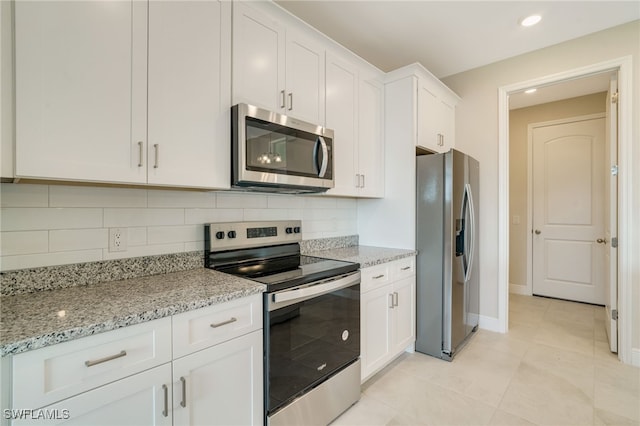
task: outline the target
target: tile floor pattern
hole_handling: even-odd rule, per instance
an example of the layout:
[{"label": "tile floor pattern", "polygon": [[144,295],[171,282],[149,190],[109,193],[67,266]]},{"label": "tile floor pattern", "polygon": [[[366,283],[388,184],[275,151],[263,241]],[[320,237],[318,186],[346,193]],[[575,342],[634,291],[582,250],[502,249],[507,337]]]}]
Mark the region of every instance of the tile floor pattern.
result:
[{"label": "tile floor pattern", "polygon": [[479,330],[451,363],[418,353],[404,354],[364,384],[360,401],[332,423],[332,426],[365,425],[640,425],[640,369],[620,363],[609,351],[605,329],[604,308],[583,304],[530,296],[510,295],[510,332],[503,334]]}]

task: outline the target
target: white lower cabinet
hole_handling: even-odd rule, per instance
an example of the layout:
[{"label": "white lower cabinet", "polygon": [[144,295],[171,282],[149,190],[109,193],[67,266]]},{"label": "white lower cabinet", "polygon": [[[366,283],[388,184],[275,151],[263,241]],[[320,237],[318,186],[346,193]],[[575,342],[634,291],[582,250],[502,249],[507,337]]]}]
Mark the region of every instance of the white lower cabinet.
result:
[{"label": "white lower cabinet", "polygon": [[411,257],[371,267],[362,270],[361,299],[361,341],[362,381],[365,381],[413,344],[415,340],[415,258]]},{"label": "white lower cabinet", "polygon": [[175,425],[257,425],[263,423],[262,400],[262,332],[259,330],[173,361],[173,416]]},{"label": "white lower cabinet", "polygon": [[2,390],[9,392],[10,398],[2,398],[3,403],[1,424],[76,425],[263,425],[263,345],[261,313],[262,294],[251,296],[116,330],[8,357],[2,359],[2,374],[11,377],[11,384],[3,383]]}]

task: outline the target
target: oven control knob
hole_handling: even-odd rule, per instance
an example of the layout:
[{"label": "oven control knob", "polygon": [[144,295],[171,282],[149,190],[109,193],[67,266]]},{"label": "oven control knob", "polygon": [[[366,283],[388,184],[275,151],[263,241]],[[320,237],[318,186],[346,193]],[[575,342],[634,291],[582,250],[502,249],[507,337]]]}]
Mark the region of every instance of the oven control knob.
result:
[{"label": "oven control knob", "polygon": [[227,232],[227,237],[231,239],[236,238],[236,231],[232,231],[234,230]]},{"label": "oven control knob", "polygon": [[216,231],[215,238],[219,240],[224,239],[225,235],[226,234],[222,231],[218,231],[217,233]]},{"label": "oven control knob", "polygon": [[290,227],[287,227],[285,230],[286,234],[292,234],[294,232],[294,228]]},{"label": "oven control knob", "polygon": [[294,227],[294,233],[299,233],[301,232],[301,228],[299,227]]}]

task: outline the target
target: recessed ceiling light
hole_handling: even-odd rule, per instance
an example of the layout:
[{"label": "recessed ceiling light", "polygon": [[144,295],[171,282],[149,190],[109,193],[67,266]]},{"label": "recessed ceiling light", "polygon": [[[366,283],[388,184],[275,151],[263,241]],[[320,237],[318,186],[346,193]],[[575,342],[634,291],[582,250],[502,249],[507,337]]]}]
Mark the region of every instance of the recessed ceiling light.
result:
[{"label": "recessed ceiling light", "polygon": [[541,17],[540,15],[530,15],[520,21],[520,25],[524,26],[525,27],[529,27],[534,25],[540,22],[542,18]]},{"label": "recessed ceiling light", "polygon": [[530,94],[536,92],[537,90],[536,88],[533,88],[525,90],[525,92],[523,93]]}]

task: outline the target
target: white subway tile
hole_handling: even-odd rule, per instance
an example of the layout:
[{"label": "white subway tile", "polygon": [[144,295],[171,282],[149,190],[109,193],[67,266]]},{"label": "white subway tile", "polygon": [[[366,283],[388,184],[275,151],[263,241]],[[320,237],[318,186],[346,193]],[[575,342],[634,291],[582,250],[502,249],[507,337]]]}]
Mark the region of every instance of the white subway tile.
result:
[{"label": "white subway tile", "polygon": [[216,207],[221,208],[267,208],[267,196],[263,194],[246,193],[218,192],[216,195]]},{"label": "white subway tile", "polygon": [[120,207],[125,208],[146,207],[147,203],[147,190],[143,189],[79,186],[65,186],[51,185],[50,190],[50,207],[109,207],[113,208]]},{"label": "white subway tile", "polygon": [[99,229],[65,230],[54,230],[50,231],[49,242],[49,251],[53,252],[66,251],[72,251],[107,248],[109,236],[108,229],[101,228]]},{"label": "white subway tile", "polygon": [[125,229],[127,229],[128,233],[128,237],[127,246],[139,246],[147,244],[147,227],[129,227]]},{"label": "white subway tile", "polygon": [[72,251],[26,255],[8,256],[2,256],[0,259],[0,270],[6,271],[29,268],[80,263],[98,261],[102,260],[103,251],[101,249],[94,250]]},{"label": "white subway tile", "polygon": [[136,209],[104,208],[104,228],[115,227],[157,226],[168,225],[180,225],[184,224],[184,217],[185,219],[184,209]]},{"label": "white subway tile", "polygon": [[313,221],[305,221],[303,225],[303,230],[306,232],[319,232],[334,231],[335,227],[334,222],[329,220],[317,220]]},{"label": "white subway tile", "polygon": [[24,231],[22,232],[2,232],[0,236],[1,243],[0,248],[0,252],[2,256],[18,255],[44,253],[48,252],[48,231]]},{"label": "white subway tile", "polygon": [[337,200],[338,199],[324,196],[306,196],[304,199],[305,204],[304,205],[304,209],[309,209],[324,208],[322,209],[331,208],[336,208]]},{"label": "white subway tile", "polygon": [[49,198],[49,186],[44,185],[1,183],[0,186],[0,207],[48,207]]},{"label": "white subway tile", "polygon": [[150,227],[147,229],[148,239],[148,244],[160,244],[186,242],[204,241],[204,227],[201,223],[197,225],[172,226]]},{"label": "white subway tile", "polygon": [[302,220],[303,218],[303,209],[288,209],[288,215],[287,219],[290,220]]},{"label": "white subway tile", "polygon": [[303,240],[309,240],[323,238],[323,236],[322,232],[314,232],[306,231],[303,227],[302,236]]},{"label": "white subway tile", "polygon": [[102,227],[102,218],[103,210],[98,208],[4,208],[0,210],[1,220],[1,229],[5,231],[32,230],[71,229],[92,228],[98,228]]},{"label": "white subway tile", "polygon": [[184,246],[185,246],[185,252],[198,251],[204,251],[204,241],[197,241],[193,242],[186,242]]},{"label": "white subway tile", "polygon": [[128,258],[134,257],[147,256],[184,252],[184,243],[175,243],[173,244],[145,245],[145,246],[128,247],[127,251],[119,252],[109,252],[108,249],[103,249],[103,256],[105,260]]},{"label": "white subway tile", "polygon": [[216,196],[214,192],[188,191],[149,190],[147,196],[148,207],[159,208],[215,208]]},{"label": "white subway tile", "polygon": [[290,195],[286,195],[267,195],[267,208],[272,209],[294,208],[297,209],[303,208],[305,203],[305,198],[301,196]]},{"label": "white subway tile", "polygon": [[343,209],[351,209],[356,210],[357,208],[357,200],[353,198],[337,198],[336,201],[336,208]]},{"label": "white subway tile", "polygon": [[277,220],[288,220],[289,213],[287,209],[244,209],[244,220],[247,221]]},{"label": "white subway tile", "polygon": [[243,209],[185,209],[185,224],[200,224],[222,222],[234,222],[243,220]]},{"label": "white subway tile", "polygon": [[333,208],[329,209],[304,209],[303,214],[303,220],[329,220],[352,219],[357,216],[357,212],[353,210],[345,209],[338,209]]}]

